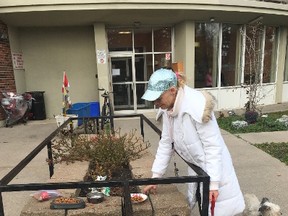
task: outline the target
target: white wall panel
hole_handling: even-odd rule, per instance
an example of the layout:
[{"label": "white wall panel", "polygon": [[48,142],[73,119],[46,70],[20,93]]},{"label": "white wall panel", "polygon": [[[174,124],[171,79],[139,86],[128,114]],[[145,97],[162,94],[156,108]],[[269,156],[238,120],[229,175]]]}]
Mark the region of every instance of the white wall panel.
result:
[{"label": "white wall panel", "polygon": [[282,103],[288,102],[288,83],[284,83],[283,86],[282,99]]},{"label": "white wall panel", "polygon": [[[217,105],[214,110],[220,110],[239,109],[244,108],[247,101],[248,100],[246,92],[246,89],[242,87],[236,87],[234,88],[230,88],[212,89],[206,90],[209,92],[213,95],[214,95],[217,100]],[[259,100],[261,96],[261,99],[258,104],[261,105],[266,105],[275,104],[275,98],[276,86],[274,84],[270,84],[258,88],[260,93]],[[288,92],[288,83],[286,87],[286,92]],[[288,100],[288,93],[286,93],[286,100]]]}]

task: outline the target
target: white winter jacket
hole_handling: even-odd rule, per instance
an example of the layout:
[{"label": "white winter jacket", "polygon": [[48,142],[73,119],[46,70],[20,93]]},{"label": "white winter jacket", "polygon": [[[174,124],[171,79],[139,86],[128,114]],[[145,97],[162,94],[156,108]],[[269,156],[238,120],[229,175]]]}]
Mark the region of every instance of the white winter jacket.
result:
[{"label": "white winter jacket", "polygon": [[[245,206],[243,196],[237,179],[229,152],[225,144],[223,139],[215,117],[213,113],[214,98],[208,93],[201,92],[185,86],[179,89],[173,109],[173,112],[164,111],[163,116],[163,127],[162,134],[154,162],[152,167],[153,177],[159,177],[164,175],[173,152],[172,145],[174,141],[174,148],[185,160],[194,164],[202,168],[210,177],[210,190],[219,190],[219,196],[215,205],[215,216],[233,216],[243,211]],[[195,183],[190,183],[188,190],[188,198],[192,208],[195,203]],[[195,175],[195,173],[189,166],[188,171],[189,175]]]}]

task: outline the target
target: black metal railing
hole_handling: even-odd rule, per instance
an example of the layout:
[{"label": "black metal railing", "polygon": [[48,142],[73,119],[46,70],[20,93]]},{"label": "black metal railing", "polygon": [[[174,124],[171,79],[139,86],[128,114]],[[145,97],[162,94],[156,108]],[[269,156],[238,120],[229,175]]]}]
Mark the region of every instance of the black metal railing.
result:
[{"label": "black metal railing", "polygon": [[[79,119],[77,118],[71,118],[66,121],[45,139],[30,153],[17,165],[7,174],[0,180],[0,216],[4,216],[4,208],[2,194],[4,192],[23,191],[42,190],[87,188],[96,187],[123,187],[124,193],[122,203],[122,216],[133,216],[133,211],[130,197],[129,186],[135,186],[157,184],[187,183],[192,182],[198,183],[197,196],[200,216],[208,216],[209,196],[209,187],[210,177],[200,168],[184,160],[197,174],[197,176],[184,176],[160,178],[132,179],[112,181],[85,182],[45,183],[15,184],[9,184],[17,174],[21,172],[24,167],[44,148],[47,147],[49,163],[49,168],[50,178],[54,173],[54,169],[52,153],[52,141],[54,137],[67,127],[68,124],[72,125],[72,121]],[[91,119],[94,125],[93,132],[98,134],[101,128],[99,121],[104,121],[105,118],[109,118],[110,129],[114,129],[114,119],[119,118],[133,118],[137,117],[140,118],[140,122],[141,134],[144,140],[144,121],[161,137],[161,130],[152,123],[147,117],[142,114],[136,114],[132,115],[127,115],[103,117],[88,117],[83,118],[84,128],[86,130]],[[200,183],[203,186],[200,192]],[[202,192],[202,200],[200,194]]]}]

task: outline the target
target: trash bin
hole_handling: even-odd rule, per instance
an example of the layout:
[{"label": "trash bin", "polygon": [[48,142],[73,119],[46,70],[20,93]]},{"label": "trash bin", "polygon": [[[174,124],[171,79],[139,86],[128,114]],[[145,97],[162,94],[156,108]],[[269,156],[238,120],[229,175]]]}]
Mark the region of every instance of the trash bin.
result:
[{"label": "trash bin", "polygon": [[89,117],[90,115],[90,107],[88,103],[76,103],[72,104],[72,107],[68,109],[66,113],[69,114],[73,114],[77,115],[79,119],[78,120],[78,126],[81,126],[83,123],[83,119],[80,118],[83,117]]},{"label": "trash bin", "polygon": [[[79,103],[75,103],[71,105],[73,106],[67,110],[67,114],[74,114],[78,115],[79,118],[84,117],[96,117],[100,116],[100,106],[99,102],[83,102]],[[83,123],[83,119],[79,119],[78,122],[78,126],[82,125]]]},{"label": "trash bin", "polygon": [[90,116],[93,117],[99,117],[100,115],[100,106],[99,102],[91,102],[87,103],[90,105]]},{"label": "trash bin", "polygon": [[32,106],[31,111],[32,115],[31,119],[34,120],[42,120],[46,119],[46,112],[45,108],[44,95],[45,91],[31,91],[26,93],[30,93],[34,99],[32,101]]}]

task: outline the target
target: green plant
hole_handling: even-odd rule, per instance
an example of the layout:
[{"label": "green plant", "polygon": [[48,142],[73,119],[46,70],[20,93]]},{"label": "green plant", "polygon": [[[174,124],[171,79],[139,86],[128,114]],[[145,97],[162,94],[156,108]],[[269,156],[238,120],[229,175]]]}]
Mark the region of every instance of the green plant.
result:
[{"label": "green plant", "polygon": [[[53,163],[59,163],[63,162],[72,163],[75,161],[89,161],[91,171],[90,176],[94,179],[99,175],[103,176],[106,175],[109,177],[116,171],[124,166],[129,166],[130,161],[134,160],[141,157],[143,152],[150,146],[150,142],[144,142],[141,137],[136,137],[136,130],[132,130],[130,133],[120,134],[120,129],[112,134],[104,131],[96,135],[73,134],[70,136],[65,136],[55,140],[52,146],[53,156]],[[92,165],[95,168],[91,168]]]},{"label": "green plant", "polygon": [[274,157],[278,159],[282,162],[288,165],[288,143],[287,143],[281,142],[283,143],[272,143],[254,144],[257,148],[258,148],[264,151]]},{"label": "green plant", "polygon": [[[288,128],[285,124],[280,122],[276,120],[284,115],[288,115],[288,111],[281,112],[271,113],[267,114],[267,117],[260,117],[256,123],[250,124],[246,127],[240,128],[236,128],[232,127],[232,122],[239,120],[244,120],[244,117],[235,115],[231,116],[218,118],[218,123],[221,128],[234,134],[246,133],[257,132],[262,132],[279,131],[288,130]],[[258,148],[283,162],[288,166],[288,143],[264,143],[260,144],[253,144]],[[241,136],[237,135],[238,139]]]},{"label": "green plant", "polygon": [[259,117],[257,122],[253,124],[250,124],[246,127],[240,128],[236,128],[232,126],[232,122],[239,120],[240,121],[244,121],[245,119],[244,115],[234,115],[226,117],[218,118],[217,120],[220,128],[221,128],[229,132],[234,134],[241,133],[262,132],[277,131],[279,131],[288,130],[287,126],[283,123],[276,121],[276,120],[284,115],[288,115],[288,111],[283,112],[268,113],[266,117]]}]

